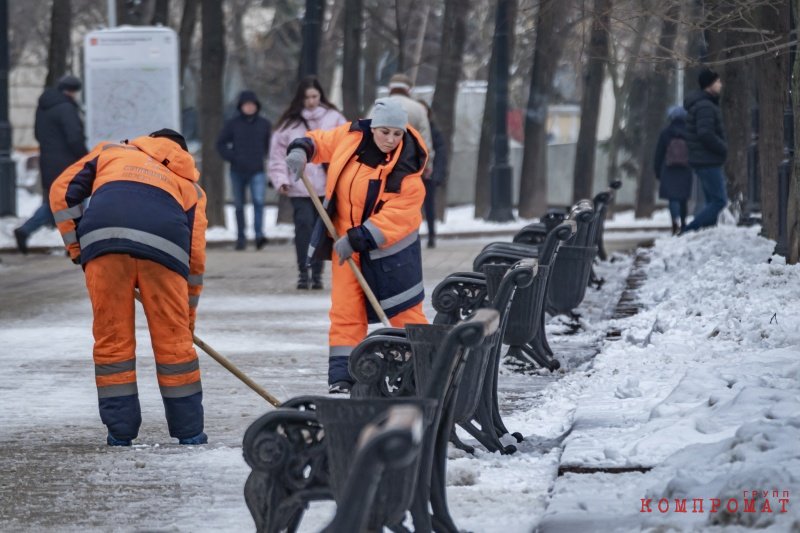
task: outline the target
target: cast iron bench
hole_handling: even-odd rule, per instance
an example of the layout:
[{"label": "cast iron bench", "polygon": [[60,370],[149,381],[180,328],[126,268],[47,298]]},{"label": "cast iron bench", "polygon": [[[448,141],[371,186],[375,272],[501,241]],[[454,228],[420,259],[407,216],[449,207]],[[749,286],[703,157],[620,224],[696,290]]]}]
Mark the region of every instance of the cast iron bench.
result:
[{"label": "cast iron bench", "polygon": [[[392,407],[412,403],[423,411],[423,434],[420,454],[408,466],[394,470],[390,477],[380,481],[368,516],[368,528],[375,529],[385,526],[401,531],[406,511],[410,511],[416,531],[457,531],[447,508],[445,484],[448,439],[453,426],[454,405],[465,364],[474,350],[482,345],[486,336],[494,335],[499,325],[499,315],[495,310],[482,309],[469,319],[454,326],[418,325],[406,326],[406,338],[395,335],[372,335],[360,343],[351,356],[351,372],[361,383],[368,382],[370,387],[360,387],[361,397],[342,399],[326,397],[300,397],[287,401],[282,408],[266,414],[252,424],[245,434],[243,449],[246,460],[253,470],[245,486],[245,498],[259,531],[272,532],[297,529],[309,502],[334,499],[341,504],[348,476],[359,473],[349,470],[358,435],[365,426]],[[394,381],[378,383],[374,378],[385,374],[380,367],[384,364],[394,365],[398,359],[413,360],[414,374],[410,377],[402,373],[395,375]],[[400,391],[411,390],[413,380],[424,394],[417,396],[400,396]],[[381,389],[388,394],[368,394]],[[362,354],[357,362],[353,359],[357,352]]]}]

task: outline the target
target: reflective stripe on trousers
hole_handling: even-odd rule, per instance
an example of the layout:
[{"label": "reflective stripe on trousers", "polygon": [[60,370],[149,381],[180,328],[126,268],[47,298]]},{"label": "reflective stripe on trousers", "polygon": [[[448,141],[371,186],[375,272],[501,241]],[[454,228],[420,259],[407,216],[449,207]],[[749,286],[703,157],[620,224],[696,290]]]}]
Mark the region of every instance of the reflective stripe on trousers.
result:
[{"label": "reflective stripe on trousers", "polygon": [[[182,434],[178,438],[194,436],[202,430],[201,386],[199,364],[192,342],[192,334],[189,328],[188,286],[186,280],[179,274],[153,261],[137,259],[125,254],[107,254],[87,262],[85,273],[94,316],[93,330],[95,341],[94,349],[95,373],[100,401],[101,418],[115,437],[124,438],[138,432],[139,414],[135,367],[135,309],[134,290],[138,286],[147,320],[156,361],[159,387],[164,398],[171,435],[195,431],[189,435]],[[180,402],[178,407],[173,408],[168,405],[167,399],[187,399],[194,396],[196,400]],[[122,401],[132,404],[120,409]],[[176,428],[189,428],[184,431]]]}]

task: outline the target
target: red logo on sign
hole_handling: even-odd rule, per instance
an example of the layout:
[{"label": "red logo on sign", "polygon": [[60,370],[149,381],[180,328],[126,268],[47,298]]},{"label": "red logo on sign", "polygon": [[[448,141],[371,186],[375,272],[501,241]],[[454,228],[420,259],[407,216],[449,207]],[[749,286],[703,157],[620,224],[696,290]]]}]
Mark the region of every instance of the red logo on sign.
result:
[{"label": "red logo on sign", "polygon": [[97,38],[90,38],[90,45],[96,45],[97,43]]}]

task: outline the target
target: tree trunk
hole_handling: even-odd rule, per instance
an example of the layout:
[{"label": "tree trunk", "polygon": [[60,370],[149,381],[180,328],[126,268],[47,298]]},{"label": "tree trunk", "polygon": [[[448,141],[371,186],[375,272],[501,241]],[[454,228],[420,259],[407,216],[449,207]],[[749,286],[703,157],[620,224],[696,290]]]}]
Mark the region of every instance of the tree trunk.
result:
[{"label": "tree trunk", "polygon": [[334,0],[330,10],[331,14],[327,22],[327,26],[323,33],[319,62],[319,70],[318,77],[321,85],[329,97],[333,88],[334,78],[334,74],[337,64],[337,53],[342,47],[342,26],[341,22],[344,0]]},{"label": "tree trunk", "polygon": [[[488,217],[490,209],[491,191],[490,169],[493,157],[494,122],[495,118],[494,104],[495,100],[495,89],[496,85],[492,74],[495,70],[495,66],[497,51],[493,46],[488,67],[488,80],[480,133],[478,160],[476,169],[475,192],[475,217],[484,219]],[[508,16],[509,14],[508,28],[516,28],[516,22],[518,1],[514,0],[509,3]],[[509,31],[509,58],[514,58],[514,32]],[[446,203],[442,202],[441,207]]]},{"label": "tree trunk", "polygon": [[[431,6],[431,2],[424,2],[418,16],[419,23],[415,40],[411,67],[409,71],[409,76],[415,85],[422,56]],[[465,0],[463,10],[469,10],[469,0]],[[443,21],[445,25],[449,25],[450,21],[445,13]],[[461,57],[459,57],[458,61],[461,61]],[[462,55],[463,53],[463,43],[462,46]],[[442,57],[440,50],[440,58]]]},{"label": "tree trunk", "polygon": [[351,120],[357,119],[361,114],[362,110],[361,93],[361,42],[363,19],[363,0],[345,0],[344,17],[343,77],[342,82],[343,110],[345,116]]},{"label": "tree trunk", "polygon": [[45,82],[45,87],[52,87],[56,85],[58,79],[67,72],[67,59],[70,48],[70,35],[72,27],[71,0],[64,0],[60,1],[53,1],[51,11],[51,20],[50,39],[48,57],[48,70]]},{"label": "tree trunk", "polygon": [[[792,101],[793,107],[794,154],[792,174],[790,183],[787,210],[787,253],[786,258],[788,264],[797,264],[800,260],[800,133],[800,86],[800,58],[795,45],[795,53],[791,86]],[[795,22],[800,14],[800,0],[793,0]]]},{"label": "tree trunk", "polygon": [[[462,66],[466,36],[467,20],[470,9],[470,0],[446,0],[441,37],[441,44],[435,91],[433,96],[432,105],[436,123],[444,138],[445,148],[448,158],[452,160],[452,151],[455,122],[455,108],[458,91],[458,83],[462,73]],[[447,179],[440,187],[438,194],[437,217],[442,220],[447,202]]]},{"label": "tree trunk", "polygon": [[224,31],[224,16],[221,4],[215,0],[202,0],[202,10],[201,25],[202,29],[201,92],[201,103],[200,116],[202,147],[201,151],[202,163],[201,183],[208,196],[207,213],[209,226],[224,226],[225,178],[223,161],[217,151],[215,145],[216,138],[222,127],[223,117],[223,80],[225,56]]},{"label": "tree trunk", "polygon": [[[761,179],[761,202],[763,231],[768,238],[775,240],[778,236],[778,176],[779,166],[783,158],[784,136],[783,117],[786,100],[786,85],[788,65],[787,55],[779,53],[760,57],[756,63],[756,71],[759,111],[759,168]],[[768,31],[777,36],[789,36],[789,7],[788,0],[775,1],[771,6],[759,6],[760,24],[762,31]]]},{"label": "tree trunk", "polygon": [[670,91],[673,82],[674,62],[671,58],[671,53],[674,47],[677,35],[677,20],[680,14],[680,4],[676,3],[671,6],[662,20],[661,31],[659,41],[659,48],[656,54],[657,60],[652,71],[652,88],[648,96],[647,113],[645,119],[645,128],[644,147],[642,161],[639,171],[635,213],[635,218],[649,218],[653,213],[655,206],[656,181],[651,164],[654,151],[670,100]]},{"label": "tree trunk", "polygon": [[525,117],[524,144],[519,197],[519,217],[526,218],[545,215],[548,205],[547,154],[548,145],[547,136],[547,124],[549,100],[552,93],[553,80],[567,32],[561,26],[567,13],[568,3],[560,0],[541,0],[537,17],[537,30],[527,109]]},{"label": "tree trunk", "polygon": [[584,91],[581,104],[581,117],[579,133],[577,144],[573,180],[573,201],[592,197],[594,177],[595,155],[597,140],[597,127],[604,76],[604,70],[608,57],[608,30],[610,26],[610,15],[612,4],[612,0],[595,0],[593,19],[590,42],[588,49],[588,62],[585,72]]},{"label": "tree trunk", "polygon": [[[751,136],[750,128],[751,122],[750,117],[751,95],[752,63],[746,59],[725,64],[721,76],[725,83],[721,101],[723,119],[728,147],[728,153],[725,166],[725,172],[727,179],[728,196],[733,204],[735,212],[741,213],[747,203],[748,163],[747,157]],[[738,32],[731,30],[726,31],[725,42],[727,48],[752,42],[752,33]],[[727,52],[721,59],[729,59],[741,55],[741,52]]]},{"label": "tree trunk", "polygon": [[406,62],[405,46],[406,44],[405,27],[407,23],[400,8],[400,0],[394,0],[395,26],[395,37],[397,41],[397,59],[396,68],[397,72],[404,73],[407,67]]},{"label": "tree trunk", "polygon": [[[369,109],[372,105],[377,96],[378,86],[380,81],[378,69],[381,57],[386,49],[383,39],[376,39],[364,48],[364,70],[363,93],[363,100],[365,107]],[[372,34],[379,22],[372,19],[376,15],[376,11],[383,13],[379,10],[370,10],[371,15],[366,20],[367,27],[365,30],[368,35]]]},{"label": "tree trunk", "polygon": [[169,0],[155,0],[155,3],[151,23],[151,25],[156,25],[169,26]]},{"label": "tree trunk", "polygon": [[181,21],[179,32],[180,54],[180,78],[182,82],[189,59],[191,51],[193,38],[196,25],[199,0],[185,0]]},{"label": "tree trunk", "polygon": [[[628,99],[635,70],[631,61],[627,61],[621,83],[618,82],[617,65],[610,66],[608,71],[612,80],[614,91],[615,103],[611,133],[608,143],[608,154],[607,177],[609,182],[619,179],[619,151],[623,144],[622,119],[627,114]],[[625,55],[631,58],[639,57],[648,24],[651,17],[649,13],[640,17],[636,26],[634,39],[630,49]],[[620,63],[624,62],[620,59]]]}]

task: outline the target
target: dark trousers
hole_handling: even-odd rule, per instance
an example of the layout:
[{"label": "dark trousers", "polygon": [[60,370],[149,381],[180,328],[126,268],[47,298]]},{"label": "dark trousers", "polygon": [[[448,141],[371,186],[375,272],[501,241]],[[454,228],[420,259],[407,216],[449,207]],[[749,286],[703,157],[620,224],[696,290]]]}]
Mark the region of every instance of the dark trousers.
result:
[{"label": "dark trousers", "polygon": [[[303,278],[307,278],[307,255],[311,237],[314,226],[319,216],[315,208],[312,200],[308,197],[292,197],[290,198],[293,209],[293,220],[295,227],[295,243],[298,271]],[[323,263],[320,261],[316,261],[311,264],[312,276],[317,280],[322,272]]]},{"label": "dark trousers", "polygon": [[436,203],[436,192],[437,184],[429,179],[423,179],[425,187],[426,193],[424,201],[424,213],[428,228],[428,242],[432,243],[435,239]]},{"label": "dark trousers", "polygon": [[689,231],[716,225],[719,213],[724,209],[727,204],[726,178],[723,171],[722,167],[697,167],[693,169],[701,184],[706,203],[702,210],[696,214],[693,220],[686,228]]},{"label": "dark trousers", "polygon": [[684,229],[686,225],[687,209],[687,199],[669,199],[669,210],[673,221],[680,221],[680,228]]}]

